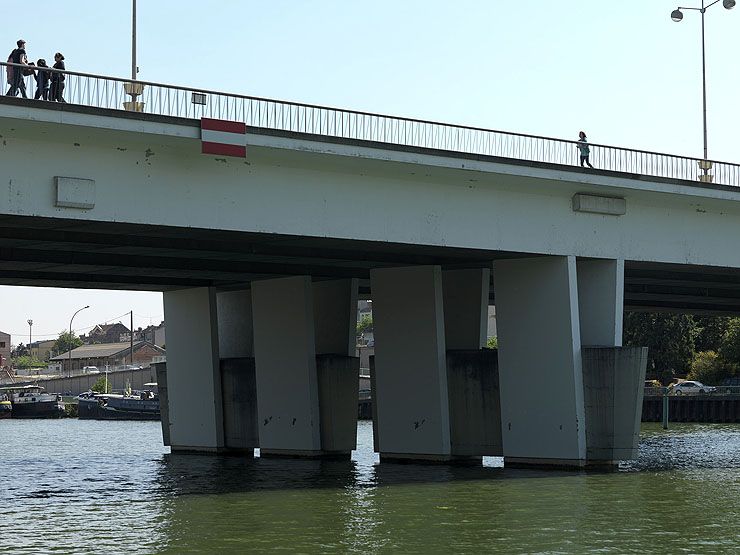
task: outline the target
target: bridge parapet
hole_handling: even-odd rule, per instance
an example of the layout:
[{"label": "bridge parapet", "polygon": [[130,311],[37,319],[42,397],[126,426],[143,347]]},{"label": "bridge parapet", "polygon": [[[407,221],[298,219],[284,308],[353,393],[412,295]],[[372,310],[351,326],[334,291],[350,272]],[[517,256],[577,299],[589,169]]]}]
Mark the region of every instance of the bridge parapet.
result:
[{"label": "bridge parapet", "polygon": [[[46,71],[66,74],[65,102],[109,110],[134,111],[157,115],[197,119],[204,117],[244,122],[249,127],[308,134],[331,140],[377,143],[381,145],[459,153],[535,163],[559,164],[572,167],[578,164],[579,151],[576,141],[489,129],[292,102],[193,88],[48,68]],[[599,171],[610,171],[709,184],[740,186],[740,165],[736,164],[600,144],[591,143],[591,160]],[[0,88],[8,90],[7,71],[19,66],[0,61]],[[33,76],[25,76],[26,88],[32,97],[36,86]]]}]

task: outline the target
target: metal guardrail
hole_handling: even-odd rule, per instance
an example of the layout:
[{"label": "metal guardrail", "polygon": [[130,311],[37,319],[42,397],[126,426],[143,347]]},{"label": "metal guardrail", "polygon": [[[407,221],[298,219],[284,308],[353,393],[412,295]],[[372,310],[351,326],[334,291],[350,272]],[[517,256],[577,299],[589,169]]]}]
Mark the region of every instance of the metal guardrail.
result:
[{"label": "metal guardrail", "polygon": [[[712,392],[704,393],[683,393],[682,396],[691,397],[711,396],[734,395],[740,395],[740,386],[728,386],[718,385],[712,387],[716,388]],[[644,396],[662,396],[666,388],[660,387],[644,387]],[[673,396],[678,396],[668,388],[668,395]]]},{"label": "metal guardrail", "polygon": [[[461,153],[571,166],[578,166],[579,152],[575,141],[407,118],[232,94],[202,89],[45,68],[52,73],[61,73],[65,76],[64,99],[69,103],[114,110],[125,110],[159,115],[198,119],[204,117],[244,122],[247,126],[323,136]],[[599,144],[589,144],[591,152],[590,160],[596,169],[688,181],[740,186],[740,164],[706,160]],[[22,66],[0,62],[0,84],[3,92],[10,89],[6,69]],[[31,98],[35,92],[36,83],[32,74],[23,78]]]}]

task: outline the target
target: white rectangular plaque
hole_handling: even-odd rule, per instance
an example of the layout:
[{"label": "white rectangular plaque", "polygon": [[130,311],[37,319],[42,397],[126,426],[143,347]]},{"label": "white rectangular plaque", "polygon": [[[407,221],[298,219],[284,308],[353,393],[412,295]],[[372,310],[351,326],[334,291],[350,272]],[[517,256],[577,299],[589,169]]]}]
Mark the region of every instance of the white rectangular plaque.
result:
[{"label": "white rectangular plaque", "polygon": [[90,179],[55,176],[56,197],[55,206],[62,207],[84,209],[92,209],[95,205],[95,181]]}]

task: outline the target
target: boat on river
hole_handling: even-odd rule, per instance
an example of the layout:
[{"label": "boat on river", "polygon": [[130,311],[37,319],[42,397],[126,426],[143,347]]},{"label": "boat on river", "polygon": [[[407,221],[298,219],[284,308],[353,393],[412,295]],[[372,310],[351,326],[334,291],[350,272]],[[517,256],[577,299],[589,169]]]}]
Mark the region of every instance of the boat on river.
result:
[{"label": "boat on river", "polygon": [[78,403],[78,415],[80,419],[113,420],[160,420],[160,407],[159,398],[156,392],[150,390],[134,391],[130,394],[98,393],[90,391],[81,394],[77,397]]},{"label": "boat on river", "polygon": [[13,418],[60,418],[65,416],[65,405],[60,394],[56,393],[47,393],[43,387],[36,385],[26,385],[22,386],[15,386],[0,388],[0,394],[9,395],[12,408],[11,414]]},{"label": "boat on river", "polygon": [[0,419],[6,418],[10,418],[12,415],[12,405],[10,400],[6,394],[0,394]]}]

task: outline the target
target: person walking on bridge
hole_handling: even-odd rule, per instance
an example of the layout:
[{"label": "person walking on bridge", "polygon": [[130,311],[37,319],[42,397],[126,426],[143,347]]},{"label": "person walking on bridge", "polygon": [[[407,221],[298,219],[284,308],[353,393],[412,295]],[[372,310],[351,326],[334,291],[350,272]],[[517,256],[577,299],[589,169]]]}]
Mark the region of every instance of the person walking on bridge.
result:
[{"label": "person walking on bridge", "polygon": [[[6,95],[15,97],[20,92],[23,98],[27,98],[25,82],[23,81],[24,72],[23,68],[11,66],[7,66],[7,75],[10,87]],[[27,65],[27,59],[25,47],[26,42],[22,39],[17,40],[17,48],[12,51],[8,59],[8,63]]]},{"label": "person walking on bridge", "polygon": [[592,164],[591,164],[589,159],[590,155],[590,148],[587,141],[586,135],[584,131],[580,131],[579,136],[578,146],[580,153],[580,165],[584,168],[584,163],[588,165],[588,167],[593,168]]}]

